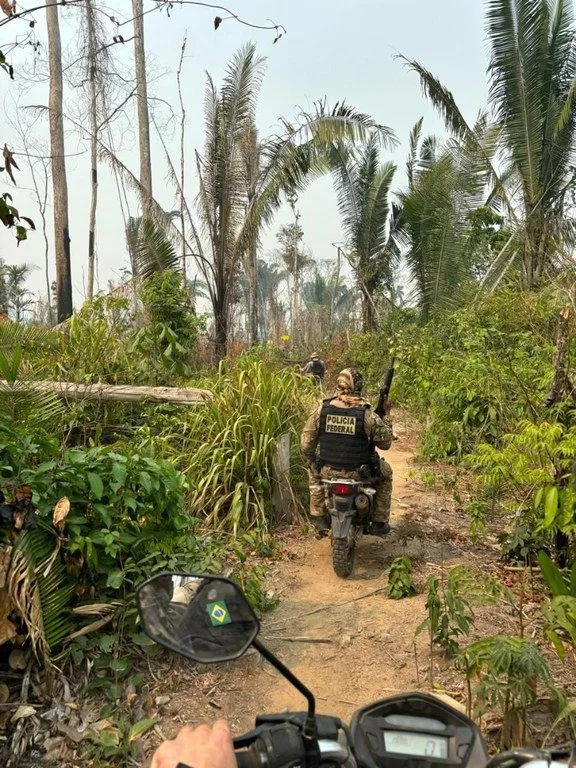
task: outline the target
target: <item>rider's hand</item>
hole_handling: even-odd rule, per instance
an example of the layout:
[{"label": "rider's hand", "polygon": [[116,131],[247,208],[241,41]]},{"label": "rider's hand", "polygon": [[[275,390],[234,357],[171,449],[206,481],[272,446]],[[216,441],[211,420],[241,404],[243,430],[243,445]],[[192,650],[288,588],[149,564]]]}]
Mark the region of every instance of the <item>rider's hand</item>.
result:
[{"label": "rider's hand", "polygon": [[174,740],[165,741],[154,754],[150,768],[175,768],[180,763],[195,768],[236,768],[236,762],[230,728],[225,721],[218,721],[212,726],[202,725],[195,728],[188,726],[183,727]]}]

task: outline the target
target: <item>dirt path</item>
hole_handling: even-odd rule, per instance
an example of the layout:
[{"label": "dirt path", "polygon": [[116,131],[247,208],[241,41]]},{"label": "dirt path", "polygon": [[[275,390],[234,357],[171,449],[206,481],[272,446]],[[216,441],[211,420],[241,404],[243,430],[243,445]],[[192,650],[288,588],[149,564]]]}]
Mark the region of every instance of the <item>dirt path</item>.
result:
[{"label": "dirt path", "polygon": [[[425,596],[422,592],[428,575],[440,567],[486,557],[467,543],[467,520],[450,499],[424,488],[414,476],[413,453],[409,432],[397,425],[398,438],[387,457],[394,469],[392,532],[387,538],[362,537],[359,543],[354,574],[348,580],[339,579],[332,570],[329,539],[318,540],[292,531],[285,541],[285,555],[271,567],[267,580],[269,587],[280,595],[280,606],[263,620],[261,639],[308,685],[317,697],[319,711],[347,718],[360,706],[398,691],[427,688],[428,652],[426,634],[414,637],[416,628],[425,616]],[[252,726],[255,714],[303,708],[303,698],[253,651],[239,661],[217,667],[191,667],[180,663],[150,691],[150,704],[155,697],[172,692],[169,702],[162,704],[162,734],[171,735],[181,723],[227,717],[238,734]],[[394,557],[407,553],[412,559],[418,596],[396,601],[386,598],[383,589],[388,581],[384,570]],[[292,641],[302,637],[326,640],[322,643]]]}]

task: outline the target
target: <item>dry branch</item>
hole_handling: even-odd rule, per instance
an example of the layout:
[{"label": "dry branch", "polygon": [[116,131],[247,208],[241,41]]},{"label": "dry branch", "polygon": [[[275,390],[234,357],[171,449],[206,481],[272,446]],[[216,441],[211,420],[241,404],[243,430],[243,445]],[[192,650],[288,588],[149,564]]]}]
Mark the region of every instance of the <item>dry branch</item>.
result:
[{"label": "dry branch", "polygon": [[354,603],[364,599],[384,592],[387,588],[386,586],[382,586],[356,597],[337,603],[324,605],[320,607],[310,611],[296,615],[294,615],[278,620],[267,625],[267,629],[273,631],[275,627],[289,623],[295,622],[302,618],[310,616],[326,610],[331,610],[347,604]]}]

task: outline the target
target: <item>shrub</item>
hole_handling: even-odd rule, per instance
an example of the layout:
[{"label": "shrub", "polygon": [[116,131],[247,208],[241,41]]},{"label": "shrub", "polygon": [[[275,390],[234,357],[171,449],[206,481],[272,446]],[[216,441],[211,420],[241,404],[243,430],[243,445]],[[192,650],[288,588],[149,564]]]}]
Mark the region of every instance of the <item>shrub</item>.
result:
[{"label": "shrub", "polygon": [[152,276],[141,285],[140,295],[143,305],[146,323],[135,335],[130,350],[139,371],[145,378],[150,377],[156,384],[169,384],[172,377],[185,377],[190,375],[192,363],[194,359],[199,333],[204,329],[205,320],[194,314],[190,295],[183,285],[182,275],[173,271],[166,271]]},{"label": "shrub", "polygon": [[528,546],[526,556],[535,548],[550,543],[557,532],[572,534],[576,531],[576,491],[573,484],[573,470],[576,453],[576,427],[566,427],[559,423],[542,422],[537,424],[522,420],[517,426],[517,431],[502,436],[498,447],[482,443],[469,458],[468,463],[477,472],[478,492],[482,497],[489,497],[493,500],[492,511],[498,513],[506,512],[513,520],[512,537],[525,530]]},{"label": "shrub", "polygon": [[551,291],[538,294],[503,291],[480,305],[442,316],[426,326],[408,326],[399,332],[396,343],[399,358],[394,392],[396,397],[412,407],[414,413],[427,422],[421,448],[427,458],[460,458],[473,450],[480,441],[494,444],[519,421],[543,413],[546,394],[551,381],[557,317],[557,302]]},{"label": "shrub", "polygon": [[503,719],[500,735],[500,749],[506,749],[518,744],[526,744],[526,708],[539,701],[537,685],[541,684],[556,698],[557,692],[553,684],[547,663],[536,645],[526,638],[498,635],[473,642],[464,650],[458,662],[466,671],[467,679],[479,682],[474,692],[476,714],[480,715],[500,709]]},{"label": "shrub", "polygon": [[411,577],[412,565],[410,558],[406,556],[401,556],[394,559],[387,571],[389,581],[386,590],[386,595],[392,599],[400,599],[411,596],[416,594],[416,589]]}]

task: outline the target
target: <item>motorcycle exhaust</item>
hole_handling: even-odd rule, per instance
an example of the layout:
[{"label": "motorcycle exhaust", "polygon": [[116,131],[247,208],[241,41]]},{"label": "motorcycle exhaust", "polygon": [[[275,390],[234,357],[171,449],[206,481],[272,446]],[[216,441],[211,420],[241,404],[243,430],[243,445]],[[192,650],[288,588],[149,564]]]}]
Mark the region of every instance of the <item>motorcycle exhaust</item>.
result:
[{"label": "motorcycle exhaust", "polygon": [[360,512],[365,512],[369,507],[370,502],[367,495],[361,493],[356,496],[354,502],[356,509]]}]

